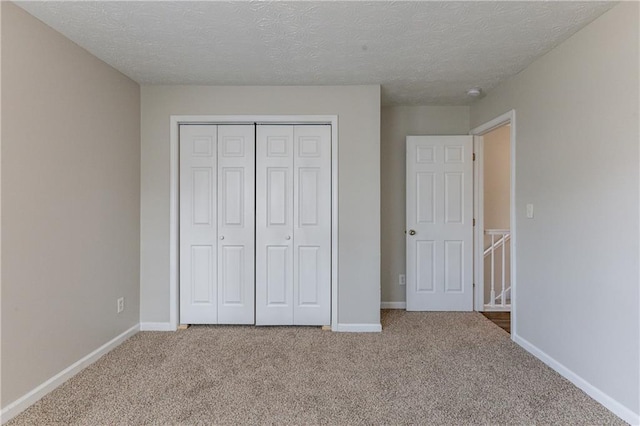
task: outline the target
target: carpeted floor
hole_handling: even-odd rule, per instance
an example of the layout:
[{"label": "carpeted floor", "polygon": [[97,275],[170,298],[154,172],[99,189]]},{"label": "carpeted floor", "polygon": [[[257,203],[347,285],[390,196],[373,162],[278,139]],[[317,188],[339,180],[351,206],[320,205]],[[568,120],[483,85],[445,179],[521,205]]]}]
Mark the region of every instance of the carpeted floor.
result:
[{"label": "carpeted floor", "polygon": [[625,424],[581,391],[509,340],[509,335],[478,313],[409,313],[398,310],[383,312],[383,332],[376,334],[335,333],[307,327],[198,326],[174,333],[141,332],[60,387],[9,423],[15,425],[81,424],[85,425],[152,424],[534,424]]}]

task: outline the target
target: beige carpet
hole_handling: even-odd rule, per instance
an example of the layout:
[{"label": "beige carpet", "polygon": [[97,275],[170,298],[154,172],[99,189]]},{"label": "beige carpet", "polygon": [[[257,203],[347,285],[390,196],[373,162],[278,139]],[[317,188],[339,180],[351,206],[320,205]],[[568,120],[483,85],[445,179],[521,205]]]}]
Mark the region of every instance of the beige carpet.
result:
[{"label": "beige carpet", "polygon": [[403,311],[384,311],[383,332],[378,334],[351,334],[322,331],[318,328],[292,327],[198,326],[174,333],[144,332],[138,334],[50,394],[12,421],[11,425],[77,424],[90,425],[147,424],[523,424],[625,424],[595,401],[509,340],[508,334],[477,313],[407,313]]}]

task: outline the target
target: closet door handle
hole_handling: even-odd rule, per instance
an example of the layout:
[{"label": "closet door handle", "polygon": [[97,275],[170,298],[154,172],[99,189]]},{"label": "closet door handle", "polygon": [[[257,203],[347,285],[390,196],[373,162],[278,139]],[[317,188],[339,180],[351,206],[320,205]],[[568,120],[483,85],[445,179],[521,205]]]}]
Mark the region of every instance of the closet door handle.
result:
[{"label": "closet door handle", "polygon": [[219,238],[220,240],[224,240],[224,236],[220,236]]},{"label": "closet door handle", "polygon": [[287,235],[286,238],[286,240],[291,240],[291,236],[289,235]]}]

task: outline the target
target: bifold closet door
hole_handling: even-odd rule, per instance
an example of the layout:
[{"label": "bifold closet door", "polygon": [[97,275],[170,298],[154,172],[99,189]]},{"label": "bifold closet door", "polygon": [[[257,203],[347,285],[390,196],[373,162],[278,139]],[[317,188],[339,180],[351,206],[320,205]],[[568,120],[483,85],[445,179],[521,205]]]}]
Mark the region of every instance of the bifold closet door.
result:
[{"label": "bifold closet door", "polygon": [[256,325],[328,325],[330,321],[331,275],[331,127],[327,125],[259,125],[257,129],[256,170]]},{"label": "bifold closet door", "polygon": [[255,248],[255,127],[251,125],[218,125],[218,310],[218,324],[254,324],[255,300],[255,262],[254,258]]},{"label": "bifold closet door", "polygon": [[253,126],[201,125],[180,125],[180,322],[184,324],[214,324],[221,323],[254,324],[254,246],[255,143]]},{"label": "bifold closet door", "polygon": [[217,217],[216,204],[217,182],[217,126],[180,125],[180,287],[180,322],[186,324],[217,323]]}]

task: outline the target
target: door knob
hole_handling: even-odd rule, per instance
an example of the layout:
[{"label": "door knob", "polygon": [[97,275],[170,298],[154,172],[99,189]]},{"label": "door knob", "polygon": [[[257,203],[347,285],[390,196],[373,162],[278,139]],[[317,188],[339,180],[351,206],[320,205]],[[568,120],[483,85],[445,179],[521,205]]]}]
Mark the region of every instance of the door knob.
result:
[{"label": "door knob", "polygon": [[219,238],[220,240],[224,240],[224,236],[220,236]]},{"label": "door knob", "polygon": [[286,240],[290,240],[291,238],[292,237],[288,235],[287,237],[286,235]]},{"label": "door knob", "polygon": [[416,231],[412,229],[410,230],[409,231],[409,235],[415,235],[416,233]]}]

